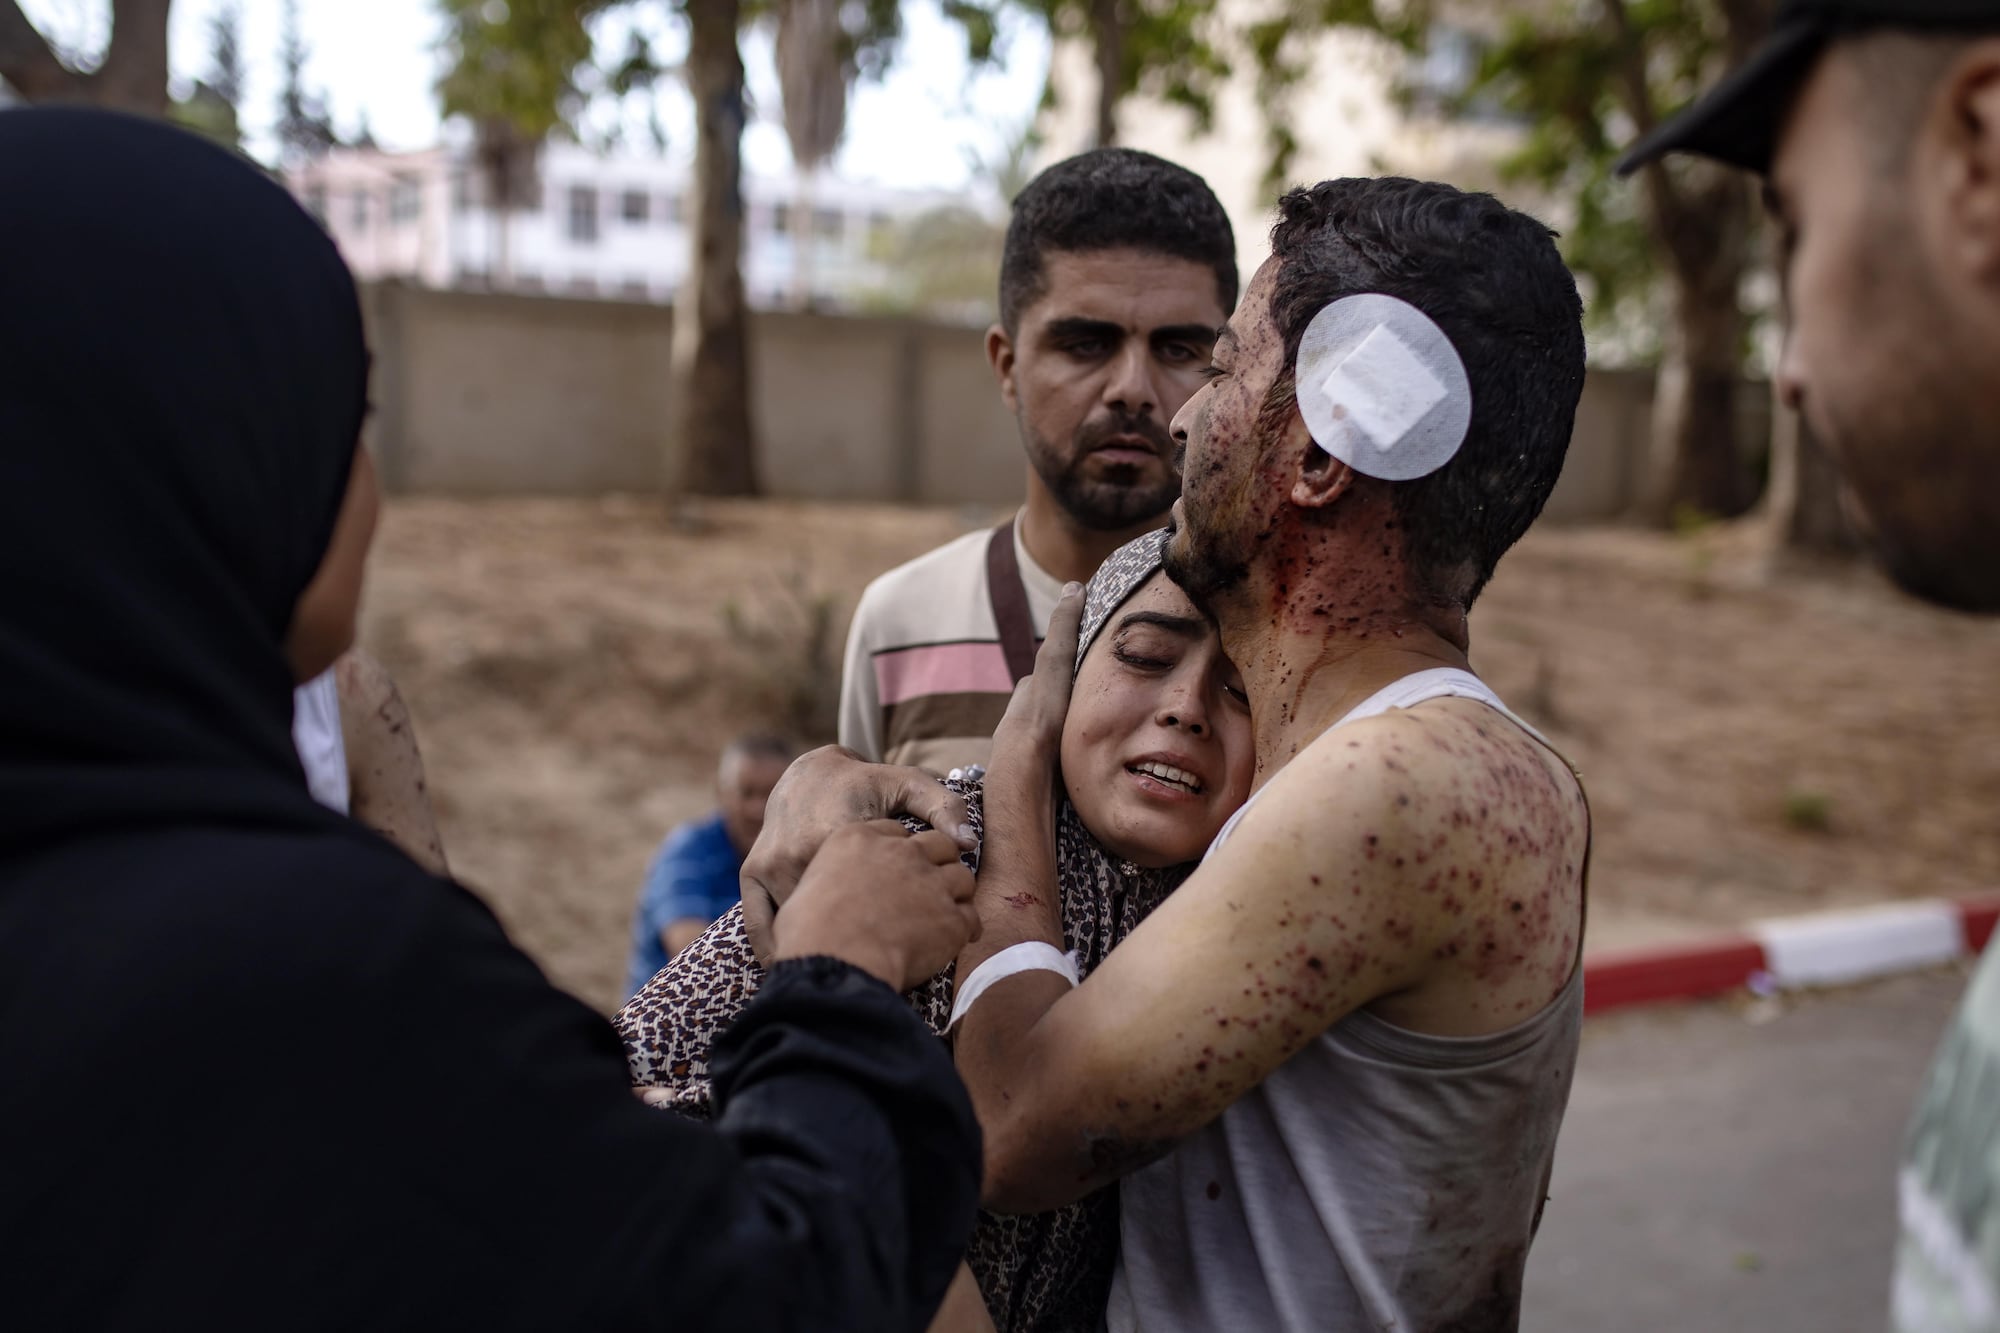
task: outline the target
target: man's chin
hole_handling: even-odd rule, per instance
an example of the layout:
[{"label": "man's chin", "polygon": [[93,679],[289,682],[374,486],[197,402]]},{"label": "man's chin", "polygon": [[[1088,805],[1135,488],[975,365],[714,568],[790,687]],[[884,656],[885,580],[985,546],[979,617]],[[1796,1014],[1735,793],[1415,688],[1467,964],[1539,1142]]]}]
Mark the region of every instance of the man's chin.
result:
[{"label": "man's chin", "polygon": [[1247,566],[1220,560],[1210,551],[1198,547],[1190,530],[1177,514],[1176,521],[1169,521],[1170,538],[1162,552],[1162,569],[1200,611],[1212,618],[1216,617],[1216,598],[1243,582],[1247,575]]},{"label": "man's chin", "polygon": [[1876,537],[1872,540],[1876,554],[1891,580],[1903,591],[1922,600],[1954,611],[1982,615],[2000,614],[2000,551],[1992,551],[1983,557],[1956,551],[1949,556],[1933,550],[1917,550]]},{"label": "man's chin", "polygon": [[1168,513],[1179,492],[1178,483],[1147,479],[1127,485],[1112,481],[1088,482],[1068,489],[1057,497],[1063,508],[1078,523],[1091,531],[1118,532],[1159,522]]},{"label": "man's chin", "polygon": [[1961,510],[1948,514],[1877,512],[1868,502],[1865,492],[1844,484],[1840,492],[1843,511],[1881,568],[1898,588],[1913,597],[1951,610],[1980,615],[2000,614],[2000,533]]}]

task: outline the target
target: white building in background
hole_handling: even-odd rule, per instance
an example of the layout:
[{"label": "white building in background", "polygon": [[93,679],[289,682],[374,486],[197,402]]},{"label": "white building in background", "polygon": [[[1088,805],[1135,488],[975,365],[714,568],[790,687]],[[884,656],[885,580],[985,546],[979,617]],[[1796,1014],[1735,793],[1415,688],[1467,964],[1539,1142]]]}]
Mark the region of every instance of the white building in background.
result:
[{"label": "white building in background", "polygon": [[[286,174],[293,192],[329,229],[355,273],[364,280],[394,277],[427,285],[665,302],[679,290],[690,259],[688,168],[659,156],[600,156],[572,143],[550,142],[540,154],[538,199],[503,217],[484,205],[480,177],[467,149],[447,147],[404,153],[342,148]],[[897,227],[926,212],[967,201],[955,193],[902,191],[819,176],[805,207],[796,179],[745,176],[744,282],[754,307],[793,307],[802,293],[816,309],[869,309],[891,288],[890,256]],[[504,242],[509,280],[496,281],[496,261]],[[801,293],[798,263],[809,260]]]}]

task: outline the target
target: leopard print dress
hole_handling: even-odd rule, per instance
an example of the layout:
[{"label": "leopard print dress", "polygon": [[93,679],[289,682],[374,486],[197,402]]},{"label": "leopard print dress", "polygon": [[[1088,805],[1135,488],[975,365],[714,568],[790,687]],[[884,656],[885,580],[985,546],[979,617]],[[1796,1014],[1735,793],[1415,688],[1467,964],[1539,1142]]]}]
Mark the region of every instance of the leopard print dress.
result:
[{"label": "leopard print dress", "polygon": [[[1117,1254],[1119,1215],[1115,1185],[1052,1212],[1029,1215],[981,1213],[967,1257],[999,1333],[1096,1333],[1102,1326]],[[704,1119],[711,1113],[708,1050],[757,993],[763,974],[746,937],[740,906],[725,914],[633,997],[616,1017],[635,1085],[668,1090],[666,1105],[683,1114]],[[1164,870],[1144,870],[1103,850],[1064,800],[1057,821],[1057,863],[1067,942],[1086,975],[1193,871],[1192,863]],[[935,1031],[942,1034],[954,999],[952,970],[948,969],[909,994],[914,1011]],[[971,824],[981,830],[981,794],[977,784],[947,782],[967,800]],[[976,872],[977,851],[965,858]]]}]

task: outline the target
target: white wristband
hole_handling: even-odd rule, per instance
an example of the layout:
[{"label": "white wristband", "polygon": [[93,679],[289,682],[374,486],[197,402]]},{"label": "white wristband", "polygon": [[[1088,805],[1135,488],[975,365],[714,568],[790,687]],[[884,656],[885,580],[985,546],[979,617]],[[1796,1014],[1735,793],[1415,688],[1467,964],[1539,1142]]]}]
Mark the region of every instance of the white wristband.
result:
[{"label": "white wristband", "polygon": [[946,1029],[948,1034],[988,988],[1007,977],[1026,971],[1043,970],[1060,974],[1073,987],[1081,983],[1076,952],[1064,953],[1052,945],[1039,941],[1029,941],[1012,946],[988,958],[957,986],[955,1000]]}]

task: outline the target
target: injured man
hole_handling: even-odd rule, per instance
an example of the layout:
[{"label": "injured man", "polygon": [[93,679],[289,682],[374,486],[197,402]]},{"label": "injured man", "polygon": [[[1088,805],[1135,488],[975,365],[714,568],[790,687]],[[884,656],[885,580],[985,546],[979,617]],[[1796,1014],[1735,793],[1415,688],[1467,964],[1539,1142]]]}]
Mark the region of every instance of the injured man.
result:
[{"label": "injured man", "polygon": [[[975,1242],[972,1267],[1001,1328],[1506,1330],[1518,1327],[1522,1272],[1542,1206],[1579,1040],[1588,807],[1570,766],[1470,671],[1467,612],[1502,556],[1538,514],[1560,470],[1584,373],[1580,301],[1545,227],[1489,198],[1426,182],[1336,180],[1286,196],[1267,260],[1217,341],[1210,381],[1176,418],[1185,490],[1162,561],[1186,602],[1212,623],[1249,699],[1253,797],[1215,830],[1243,790],[1235,776],[1177,760],[1230,747],[1214,707],[1169,685],[1152,704],[1139,753],[1090,721],[1116,690],[1090,673],[1090,654],[1147,625],[1111,614],[1112,639],[1072,595],[1060,605],[1035,674],[1013,701],[980,796],[984,825],[977,900],[985,932],[922,996],[935,1017],[950,994],[956,1058],[986,1131],[985,1205],[996,1215],[1026,1215],[1029,1244],[996,1268]],[[909,777],[827,751],[803,759],[781,785],[743,880],[750,924],[765,922],[827,829],[908,790]],[[1089,1218],[1117,1211],[1108,1290],[1101,1256],[1068,1270],[1071,1232],[1034,1229],[1054,1209]],[[631,1023],[636,1072],[669,1083],[695,1070],[695,1050]],[[1116,909],[1124,859],[1140,870],[1182,863],[1138,913]],[[1160,860],[1128,835],[1172,827],[1190,841]],[[1033,1311],[1014,1306],[1022,1274],[1046,1275],[1051,1294]],[[1097,873],[1072,867],[1079,832],[1112,854]],[[1083,810],[1097,800],[1147,817],[1099,826]]]}]

